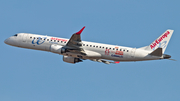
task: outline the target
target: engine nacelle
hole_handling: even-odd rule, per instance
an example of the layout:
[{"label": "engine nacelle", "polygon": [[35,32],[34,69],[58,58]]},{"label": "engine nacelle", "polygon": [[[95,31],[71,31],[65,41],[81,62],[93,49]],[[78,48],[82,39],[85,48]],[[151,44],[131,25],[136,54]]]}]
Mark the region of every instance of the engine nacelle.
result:
[{"label": "engine nacelle", "polygon": [[73,63],[74,64],[79,62],[83,62],[82,61],[81,59],[68,56],[63,56],[63,61],[69,63]]},{"label": "engine nacelle", "polygon": [[53,44],[50,46],[50,51],[54,53],[61,54],[65,53],[66,51],[66,49],[62,48],[64,47],[59,45]]}]

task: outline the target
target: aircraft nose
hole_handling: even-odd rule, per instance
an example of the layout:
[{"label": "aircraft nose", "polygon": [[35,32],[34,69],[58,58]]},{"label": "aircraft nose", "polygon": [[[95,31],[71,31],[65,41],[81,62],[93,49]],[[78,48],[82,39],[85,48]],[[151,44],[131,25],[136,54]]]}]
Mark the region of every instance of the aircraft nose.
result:
[{"label": "aircraft nose", "polygon": [[8,39],[7,39],[3,42],[6,44],[8,44]]},{"label": "aircraft nose", "polygon": [[18,46],[19,45],[15,38],[14,37],[10,37],[5,40],[4,41],[5,44],[13,46]]},{"label": "aircraft nose", "polygon": [[5,45],[6,44],[10,45],[14,42],[12,42],[12,38],[10,37],[4,40]]}]

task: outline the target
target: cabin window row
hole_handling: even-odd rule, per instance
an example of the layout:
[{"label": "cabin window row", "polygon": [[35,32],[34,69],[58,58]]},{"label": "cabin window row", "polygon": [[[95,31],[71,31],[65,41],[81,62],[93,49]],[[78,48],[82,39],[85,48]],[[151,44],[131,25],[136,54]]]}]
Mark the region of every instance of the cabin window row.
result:
[{"label": "cabin window row", "polygon": [[88,46],[86,47],[90,46],[88,47],[100,48],[105,49],[109,49],[112,50],[110,49],[114,50],[125,51],[129,52],[129,50],[123,49],[112,48],[101,46],[90,45],[86,44],[88,45],[83,44],[83,46]]},{"label": "cabin window row", "polygon": [[[114,50],[118,50],[119,49],[113,48],[112,48],[101,46],[90,45],[86,44],[88,45],[83,44],[83,46],[87,46],[99,48],[105,49],[109,49],[112,50],[110,49]],[[64,42],[62,41],[58,41],[60,40],[56,41],[58,40],[46,39],[40,38],[40,39],[41,40],[45,40],[50,41],[59,42],[63,43]],[[125,51],[129,52],[130,51],[125,49],[121,49],[118,51]],[[35,37],[33,38],[35,39],[39,39]],[[67,42],[65,41],[64,41],[65,44]],[[29,37],[32,39],[33,37]]]},{"label": "cabin window row", "polygon": [[[41,40],[45,40],[50,41],[59,42],[63,43],[64,42],[62,41],[56,40],[48,39],[43,38],[45,39],[41,38],[39,39]],[[31,37],[29,38],[32,39],[32,38],[34,39],[38,39],[40,38],[33,37],[35,38]],[[65,44],[67,42],[65,41],[64,41]]]}]

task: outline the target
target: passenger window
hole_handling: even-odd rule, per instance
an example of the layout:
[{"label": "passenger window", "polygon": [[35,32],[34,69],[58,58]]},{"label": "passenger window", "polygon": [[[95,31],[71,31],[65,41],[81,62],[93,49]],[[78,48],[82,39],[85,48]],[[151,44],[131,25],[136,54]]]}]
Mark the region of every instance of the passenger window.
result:
[{"label": "passenger window", "polygon": [[126,51],[129,52],[129,50]]},{"label": "passenger window", "polygon": [[89,44],[85,45],[88,46],[88,45]]},{"label": "passenger window", "polygon": [[46,40],[49,41],[49,39]]},{"label": "passenger window", "polygon": [[95,47],[98,48],[98,46]]},{"label": "passenger window", "polygon": [[117,48],[116,50],[118,50]]},{"label": "passenger window", "polygon": [[56,40],[53,41],[56,42]]},{"label": "passenger window", "polygon": [[31,36],[30,38],[32,38]]},{"label": "passenger window", "polygon": [[95,46],[96,45],[92,46],[95,47]]},{"label": "passenger window", "polygon": [[66,43],[66,42],[67,41],[63,42]]},{"label": "passenger window", "polygon": [[89,46],[92,47],[92,45]]},{"label": "passenger window", "polygon": [[115,50],[115,48],[112,49]]},{"label": "passenger window", "polygon": [[98,47],[101,48],[101,47],[102,46]]},{"label": "passenger window", "polygon": [[103,47],[102,47],[103,49],[105,48]]},{"label": "passenger window", "polygon": [[108,49],[108,47],[105,48]]},{"label": "passenger window", "polygon": [[111,49],[110,47],[109,49]]},{"label": "passenger window", "polygon": [[36,39],[35,36],[34,39]]}]

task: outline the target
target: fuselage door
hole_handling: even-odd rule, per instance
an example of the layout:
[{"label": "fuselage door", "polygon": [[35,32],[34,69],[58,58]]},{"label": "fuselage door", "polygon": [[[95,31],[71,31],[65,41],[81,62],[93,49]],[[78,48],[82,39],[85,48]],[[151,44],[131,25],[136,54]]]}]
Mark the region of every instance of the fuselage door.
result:
[{"label": "fuselage door", "polygon": [[23,34],[23,42],[26,42],[27,40],[27,35],[29,34]]},{"label": "fuselage door", "polygon": [[135,53],[136,49],[137,48],[133,48],[131,51],[131,58],[134,58]]}]

